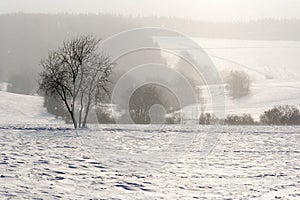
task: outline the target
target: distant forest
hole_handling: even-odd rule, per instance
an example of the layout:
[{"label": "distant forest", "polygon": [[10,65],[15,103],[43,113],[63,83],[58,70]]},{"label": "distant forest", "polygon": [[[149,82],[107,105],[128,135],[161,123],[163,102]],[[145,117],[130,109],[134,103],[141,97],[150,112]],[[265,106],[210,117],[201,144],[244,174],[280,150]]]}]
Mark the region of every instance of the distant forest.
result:
[{"label": "distant forest", "polygon": [[103,39],[111,35],[128,29],[146,26],[164,27],[178,31],[192,37],[224,38],[231,39],[262,40],[289,40],[300,41],[300,20],[280,20],[268,19],[256,21],[229,23],[221,22],[215,23],[175,18],[161,17],[127,17],[118,15],[104,14],[28,14],[17,13],[19,14],[6,14],[0,15],[0,82],[8,82],[12,84],[10,91],[17,93],[32,94],[36,92],[38,75],[40,71],[39,61],[46,56],[49,50],[57,48],[64,40],[73,38],[79,35],[94,35]]}]

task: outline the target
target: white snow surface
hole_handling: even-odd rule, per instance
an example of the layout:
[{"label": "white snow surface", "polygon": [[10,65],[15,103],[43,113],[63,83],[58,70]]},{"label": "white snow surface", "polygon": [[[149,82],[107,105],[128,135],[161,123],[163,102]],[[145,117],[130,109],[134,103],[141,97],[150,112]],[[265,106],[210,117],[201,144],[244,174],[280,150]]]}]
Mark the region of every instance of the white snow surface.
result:
[{"label": "white snow surface", "polygon": [[49,114],[43,106],[43,97],[35,96],[16,94],[0,91],[0,125],[32,124],[39,125],[63,123],[61,120],[57,120],[53,115]]},{"label": "white snow surface", "polygon": [[[0,155],[0,199],[265,199],[292,199],[296,200],[300,198],[300,151],[299,147],[300,127],[209,127],[167,126],[163,127],[127,126],[102,126],[76,132],[70,129],[44,129],[28,127],[0,129]],[[215,146],[207,156],[202,154],[208,134],[217,134]],[[186,145],[173,145],[176,138],[179,142]]]}]

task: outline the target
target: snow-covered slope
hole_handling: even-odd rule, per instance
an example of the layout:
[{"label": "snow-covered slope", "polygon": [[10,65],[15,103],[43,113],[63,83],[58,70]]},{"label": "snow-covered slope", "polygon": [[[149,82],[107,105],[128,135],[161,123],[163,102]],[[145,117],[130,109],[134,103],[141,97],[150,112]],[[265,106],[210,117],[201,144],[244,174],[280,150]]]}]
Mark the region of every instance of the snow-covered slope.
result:
[{"label": "snow-covered slope", "polygon": [[293,81],[299,81],[300,67],[300,60],[299,56],[300,50],[300,42],[294,41],[259,41],[237,40],[211,39],[200,38],[196,38],[195,41],[206,51],[220,71],[224,70],[237,69],[243,70],[253,76],[255,83],[265,79],[280,80],[280,82]]},{"label": "snow-covered slope", "polygon": [[242,70],[248,73],[251,77],[253,81],[250,95],[240,99],[234,99],[234,100],[227,96],[226,99],[226,114],[233,114],[250,113],[257,119],[262,112],[276,105],[290,104],[299,106],[300,100],[300,42],[290,41],[254,41],[234,40],[212,39],[200,39],[195,40],[201,45],[211,58],[220,72],[224,70],[228,71],[233,70]]},{"label": "snow-covered slope", "polygon": [[[248,96],[237,99],[232,99],[225,90],[225,103],[223,103],[222,98],[224,98],[224,94],[216,93],[213,88],[221,86],[216,86],[212,87],[213,91],[207,91],[204,93],[208,94],[204,100],[205,104],[204,105],[205,111],[213,113],[218,117],[224,118],[224,115],[235,114],[240,115],[246,113],[250,113],[254,119],[258,120],[260,115],[265,111],[277,105],[294,105],[300,107],[300,81],[281,82],[279,81],[277,82],[273,80],[264,80],[266,81],[254,82],[251,87],[251,92]],[[191,116],[195,116],[195,112],[197,105],[192,105],[184,108],[183,112],[189,119]],[[214,95],[215,102],[213,104],[210,97]],[[203,90],[207,89],[206,87],[202,87]]]},{"label": "snow-covered slope", "polygon": [[0,125],[11,125],[20,124],[24,125],[29,124],[41,125],[62,123],[62,121],[55,119],[55,116],[49,114],[43,106],[43,98],[41,97],[16,94],[5,92],[0,91]]},{"label": "snow-covered slope", "polygon": [[[225,114],[234,114],[251,113],[255,119],[266,110],[276,105],[289,104],[300,106],[300,41],[260,41],[213,39],[205,38],[193,38],[201,46],[211,59],[219,72],[223,73],[224,71],[228,72],[232,70],[241,70],[249,74],[252,80],[251,92],[250,95],[239,99],[233,99],[226,95],[225,108],[223,109],[221,104],[212,106],[225,110]],[[174,44],[176,40],[163,37],[161,38],[155,38],[162,47],[167,47],[176,45],[176,49],[186,50],[190,47],[181,42]],[[211,95],[217,100],[215,104],[218,104],[218,99],[223,97],[220,94],[211,94],[206,97],[207,104],[206,109],[207,113],[211,111],[210,99]],[[185,114],[192,113],[195,109],[196,105],[184,109]],[[207,94],[215,92],[213,91],[206,91]]]}]

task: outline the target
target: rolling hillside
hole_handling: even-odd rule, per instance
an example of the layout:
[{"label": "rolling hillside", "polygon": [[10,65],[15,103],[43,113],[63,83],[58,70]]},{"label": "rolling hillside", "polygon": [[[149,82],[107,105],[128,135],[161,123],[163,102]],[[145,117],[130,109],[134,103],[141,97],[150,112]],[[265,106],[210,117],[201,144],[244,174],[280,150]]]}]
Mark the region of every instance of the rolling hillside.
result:
[{"label": "rolling hillside", "polygon": [[55,119],[55,116],[49,114],[43,106],[43,98],[41,97],[16,94],[5,92],[0,91],[0,125],[15,125],[20,124],[24,125],[29,124],[39,125],[52,124],[63,123],[62,121]]},{"label": "rolling hillside", "polygon": [[[225,93],[225,109],[223,105],[217,105],[221,102],[222,95],[213,91],[206,90],[205,101],[207,105],[204,106],[207,112],[211,112],[213,107],[216,109],[214,114],[219,115],[224,109],[226,114],[239,114],[248,113],[252,114],[254,118],[258,119],[261,113],[275,105],[290,104],[298,106],[300,105],[300,52],[300,42],[296,41],[272,41],[238,40],[215,39],[203,38],[193,38],[203,49],[210,57],[220,74],[234,70],[241,70],[246,72],[251,78],[252,82],[251,91],[248,96],[238,99],[233,99]],[[155,38],[162,47],[167,47],[174,46],[174,38],[163,38]],[[195,112],[197,105],[192,105],[184,108],[184,113],[190,118]],[[177,51],[189,50],[189,46],[183,42],[178,42],[175,47]],[[218,100],[212,106],[211,99],[211,96]],[[213,86],[216,87],[223,87],[221,86]]]}]

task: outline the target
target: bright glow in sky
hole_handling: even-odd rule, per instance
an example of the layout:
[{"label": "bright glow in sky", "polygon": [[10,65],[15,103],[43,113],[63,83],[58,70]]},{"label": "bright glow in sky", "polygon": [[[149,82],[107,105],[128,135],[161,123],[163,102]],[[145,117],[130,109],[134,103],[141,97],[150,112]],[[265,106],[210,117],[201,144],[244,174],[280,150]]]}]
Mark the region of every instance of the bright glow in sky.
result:
[{"label": "bright glow in sky", "polygon": [[66,13],[95,13],[104,12],[131,15],[144,15],[173,16],[213,21],[230,21],[235,20],[239,21],[244,20],[248,20],[264,18],[300,18],[300,0],[0,0],[0,13],[24,12],[45,13]]}]

